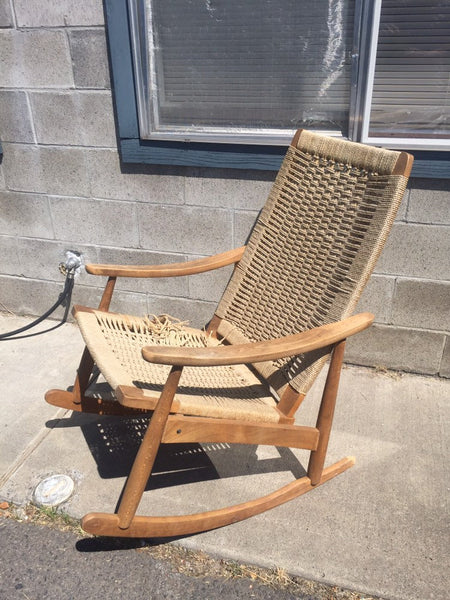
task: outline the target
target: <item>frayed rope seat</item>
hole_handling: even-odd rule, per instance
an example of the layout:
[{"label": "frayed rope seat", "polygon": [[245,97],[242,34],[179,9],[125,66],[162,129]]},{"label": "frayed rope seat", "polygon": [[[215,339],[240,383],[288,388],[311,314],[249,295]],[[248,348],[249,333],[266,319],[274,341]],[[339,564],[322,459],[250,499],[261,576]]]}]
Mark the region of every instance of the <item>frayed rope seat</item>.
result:
[{"label": "frayed rope seat", "polygon": [[[219,341],[203,331],[187,327],[184,323],[166,315],[140,318],[94,310],[90,312],[77,311],[77,320],[92,357],[113,390],[120,386],[134,386],[141,390],[146,399],[157,401],[170,372],[170,367],[145,361],[142,356],[142,348],[151,345],[159,345],[198,348],[217,346]],[[191,415],[199,415],[251,421],[277,422],[281,419],[275,401],[265,386],[249,369],[242,365],[213,367],[186,367],[183,371],[171,411]]]}]

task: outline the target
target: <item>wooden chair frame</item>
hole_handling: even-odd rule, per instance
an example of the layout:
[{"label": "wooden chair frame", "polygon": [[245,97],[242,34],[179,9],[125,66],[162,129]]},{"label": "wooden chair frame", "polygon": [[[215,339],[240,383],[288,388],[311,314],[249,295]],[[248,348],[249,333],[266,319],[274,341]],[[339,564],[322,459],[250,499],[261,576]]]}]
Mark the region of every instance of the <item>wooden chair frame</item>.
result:
[{"label": "wooden chair frame", "polygon": [[[239,521],[269,509],[303,494],[350,468],[355,462],[353,457],[346,457],[328,467],[324,467],[333,418],[346,338],[371,326],[374,316],[369,313],[362,313],[343,320],[294,335],[263,342],[223,345],[206,348],[181,348],[166,346],[154,346],[142,348],[143,357],[150,362],[171,365],[171,370],[160,397],[154,400],[144,396],[139,388],[120,386],[115,390],[117,401],[89,397],[85,392],[90,384],[94,363],[89,350],[85,348],[72,391],[50,390],[45,396],[47,403],[75,411],[95,413],[99,415],[141,415],[145,412],[152,415],[125,486],[117,513],[90,513],[83,518],[81,527],[88,532],[99,535],[135,537],[167,537],[185,535],[216,528]],[[306,475],[263,497],[233,506],[198,514],[175,516],[136,516],[136,512],[152,470],[160,444],[183,443],[207,443],[266,444],[310,450],[310,457]],[[279,423],[267,423],[177,414],[175,395],[183,368],[187,366],[202,366],[250,364],[306,353],[321,348],[327,348],[332,353],[315,428],[294,424],[294,417],[305,396],[287,384],[277,406]],[[243,256],[245,246],[215,256],[184,263],[150,266],[87,265],[86,270],[93,275],[109,277],[98,310],[108,311],[117,277],[148,278],[186,276],[209,271],[229,265],[237,265]],[[412,165],[412,157],[401,152],[393,173],[408,176]],[[216,315],[209,324],[209,332],[214,336],[221,322]],[[75,306],[75,312],[91,310]]]},{"label": "wooden chair frame", "polygon": [[[260,342],[203,349],[162,347],[148,347],[142,351],[151,361],[173,365],[162,394],[154,409],[150,423],[142,441],[116,514],[90,513],[83,518],[82,526],[85,531],[99,535],[135,537],[166,537],[190,534],[223,526],[249,517],[274,507],[303,494],[346,470],[354,464],[354,457],[347,457],[325,469],[324,465],[333,418],[346,338],[370,326],[374,315],[363,313],[337,323],[271,342]],[[188,442],[254,444],[265,444],[311,450],[307,475],[264,497],[227,508],[198,514],[170,517],[142,517],[135,514],[152,470],[160,443],[184,443]],[[293,355],[328,346],[334,346],[322,398],[316,427],[293,425],[294,415],[304,397],[288,386],[278,406],[284,421],[276,424],[242,422],[231,420],[170,414],[179,379],[184,366],[250,363]],[[106,415],[119,415],[126,416],[142,414],[142,399],[138,389],[120,386],[116,392],[119,402],[103,400],[86,396],[94,365],[89,350],[85,348],[72,391],[49,390],[45,397],[48,403],[71,410]],[[242,255],[244,247],[209,258],[186,263],[148,267],[87,265],[86,269],[91,274],[109,276],[99,307],[100,310],[108,310],[117,276],[136,277],[181,276],[208,271],[237,262]],[[218,325],[217,321],[211,323],[210,329],[213,333]]]}]

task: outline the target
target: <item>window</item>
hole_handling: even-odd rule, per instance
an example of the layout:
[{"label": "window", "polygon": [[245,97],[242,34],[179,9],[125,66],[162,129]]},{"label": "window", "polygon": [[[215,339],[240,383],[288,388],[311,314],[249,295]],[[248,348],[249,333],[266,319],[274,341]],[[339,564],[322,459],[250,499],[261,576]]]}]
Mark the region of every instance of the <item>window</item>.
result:
[{"label": "window", "polygon": [[450,148],[450,0],[383,0],[380,14],[379,7],[376,15],[377,25],[374,29],[376,33],[371,48],[369,71],[371,75],[367,93],[366,108],[363,121],[362,141],[376,144],[389,145],[405,148]]},{"label": "window", "polygon": [[450,167],[445,150],[450,148],[449,102],[450,52],[450,0],[257,0],[105,0],[109,43],[122,161],[133,162],[277,169],[293,132],[300,127],[388,147],[417,150],[413,176],[450,177]]},{"label": "window", "polygon": [[139,114],[141,137],[145,139],[172,139],[235,142],[237,137],[244,142],[287,144],[298,127],[309,127],[333,133],[347,132],[350,100],[354,19],[354,0],[308,2],[296,0],[263,0],[243,2],[239,0],[152,0],[148,2],[130,0],[133,32],[133,48],[138,86]]}]

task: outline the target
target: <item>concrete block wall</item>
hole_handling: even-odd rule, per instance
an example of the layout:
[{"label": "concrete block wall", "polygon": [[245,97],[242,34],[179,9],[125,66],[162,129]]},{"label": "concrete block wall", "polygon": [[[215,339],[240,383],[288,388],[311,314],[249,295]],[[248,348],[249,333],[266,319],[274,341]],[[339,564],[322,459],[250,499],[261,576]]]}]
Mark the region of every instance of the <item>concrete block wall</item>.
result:
[{"label": "concrete block wall", "polygon": [[[57,267],[67,249],[79,249],[86,261],[136,264],[184,261],[243,245],[274,180],[273,172],[153,166],[120,166],[117,149],[101,0],[30,2],[26,0],[0,0],[0,140],[4,152],[0,170],[0,309],[33,316],[44,312],[58,297],[64,280]],[[376,326],[348,343],[347,361],[355,363],[450,377],[450,195],[446,181],[412,179],[388,244],[359,306],[376,314]],[[192,277],[149,281],[125,279],[118,283],[112,309],[137,313],[167,313],[187,319],[199,327],[210,318],[230,274],[230,268]],[[82,274],[76,281],[73,302],[97,305],[105,279]]]}]

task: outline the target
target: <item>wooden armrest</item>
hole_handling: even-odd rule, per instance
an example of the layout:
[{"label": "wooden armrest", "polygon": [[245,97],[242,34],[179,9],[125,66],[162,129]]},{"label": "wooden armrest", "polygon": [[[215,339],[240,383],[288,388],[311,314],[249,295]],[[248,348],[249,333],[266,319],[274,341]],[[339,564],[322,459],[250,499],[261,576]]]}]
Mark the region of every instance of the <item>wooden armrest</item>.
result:
[{"label": "wooden armrest", "polygon": [[139,278],[170,277],[197,274],[212,270],[235,263],[239,262],[245,250],[245,246],[209,257],[181,263],[175,263],[160,265],[121,265],[99,264],[86,264],[86,270],[89,274],[113,277],[134,277]]},{"label": "wooden armrest", "polygon": [[194,348],[167,346],[147,346],[142,349],[142,354],[145,360],[159,364],[189,366],[213,366],[254,363],[268,361],[296,355],[329,346],[365,329],[372,324],[374,317],[371,313],[360,313],[344,320],[309,330],[301,333],[267,341],[205,348]]}]

